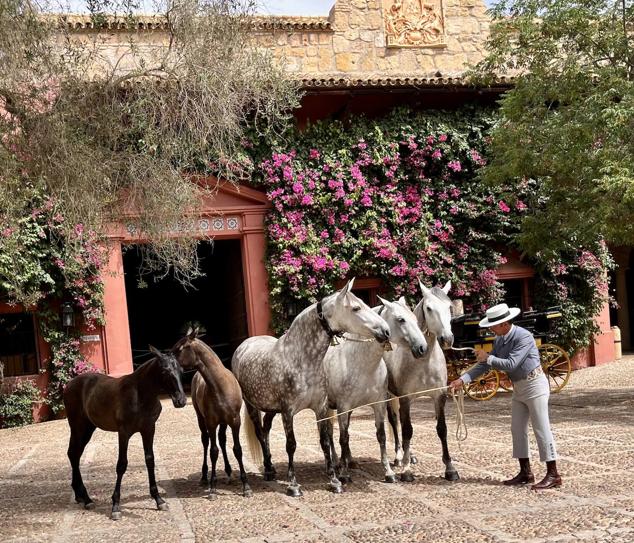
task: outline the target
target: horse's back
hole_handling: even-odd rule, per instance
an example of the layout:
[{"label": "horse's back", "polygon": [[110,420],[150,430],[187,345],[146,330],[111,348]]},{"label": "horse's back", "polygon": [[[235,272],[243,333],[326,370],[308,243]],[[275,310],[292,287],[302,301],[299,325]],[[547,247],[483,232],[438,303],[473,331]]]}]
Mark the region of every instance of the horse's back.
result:
[{"label": "horse's back", "polygon": [[115,378],[99,373],[92,372],[79,375],[72,379],[67,385],[64,392],[64,401],[70,425],[75,419],[86,418],[95,426],[105,431],[117,431],[116,412],[120,397],[120,378]]},{"label": "horse's back", "polygon": [[269,354],[277,342],[277,338],[270,336],[255,336],[247,339],[240,344],[234,353],[231,365],[232,371],[240,381],[239,375],[242,369],[254,363],[258,363],[269,359]]},{"label": "horse's back", "polygon": [[202,375],[198,372],[194,375],[191,385],[191,391],[192,401],[198,413],[200,413],[207,422],[219,424],[225,423],[233,426],[234,424],[239,423],[240,417],[240,411],[243,403],[241,388],[237,380],[233,374],[227,370],[222,383],[217,383],[219,392],[215,393],[207,384]]}]

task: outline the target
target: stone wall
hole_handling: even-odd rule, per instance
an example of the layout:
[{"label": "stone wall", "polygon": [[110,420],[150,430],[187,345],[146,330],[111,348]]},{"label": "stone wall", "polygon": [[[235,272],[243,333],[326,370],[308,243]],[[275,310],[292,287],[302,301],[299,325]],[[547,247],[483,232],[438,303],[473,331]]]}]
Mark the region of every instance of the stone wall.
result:
[{"label": "stone wall", "polygon": [[[460,76],[468,64],[478,62],[484,55],[484,41],[489,31],[489,19],[485,12],[484,0],[337,0],[327,17],[258,17],[254,26],[254,37],[259,45],[273,51],[275,57],[293,77],[308,81],[335,79],[358,80],[408,78],[424,79],[455,78]],[[101,52],[103,62],[117,62],[127,49],[130,33],[115,26],[97,36],[86,16],[69,16],[68,20],[79,39],[95,40]],[[163,20],[149,18],[139,22],[137,31],[133,33],[137,52],[148,56],[159,53],[167,39]],[[128,56],[118,65],[122,70],[136,63],[132,56]]]}]

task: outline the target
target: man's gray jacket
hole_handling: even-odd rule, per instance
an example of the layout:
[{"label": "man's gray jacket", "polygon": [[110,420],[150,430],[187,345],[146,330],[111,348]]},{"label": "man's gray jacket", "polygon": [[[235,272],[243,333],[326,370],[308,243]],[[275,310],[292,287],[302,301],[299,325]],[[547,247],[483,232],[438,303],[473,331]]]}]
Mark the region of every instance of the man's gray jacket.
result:
[{"label": "man's gray jacket", "polygon": [[513,382],[524,379],[531,371],[540,366],[540,356],[533,335],[527,330],[514,324],[507,336],[497,336],[494,341],[492,350],[486,362],[481,362],[475,365],[461,376],[462,382],[466,384],[492,369],[505,371]]}]

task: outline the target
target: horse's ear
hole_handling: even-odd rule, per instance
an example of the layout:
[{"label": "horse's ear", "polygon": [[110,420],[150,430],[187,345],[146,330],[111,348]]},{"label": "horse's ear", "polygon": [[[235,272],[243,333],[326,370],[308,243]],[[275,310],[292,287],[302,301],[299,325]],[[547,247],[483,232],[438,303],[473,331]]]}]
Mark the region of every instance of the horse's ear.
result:
[{"label": "horse's ear", "polygon": [[149,345],[149,348],[150,352],[158,356],[162,355],[161,354],[160,351],[156,349],[156,348],[151,345]]},{"label": "horse's ear", "polygon": [[404,296],[401,296],[398,300],[398,302],[402,305],[406,307],[408,307],[407,302]]},{"label": "horse's ear", "polygon": [[352,278],[340,292],[340,296],[345,297],[345,295],[351,292],[354,282],[355,278]]},{"label": "horse's ear", "polygon": [[427,297],[427,296],[431,295],[431,290],[424,285],[423,284],[419,278],[419,286],[423,296]]},{"label": "horse's ear", "polygon": [[188,336],[192,335],[193,329],[190,325],[187,330],[185,335]]},{"label": "horse's ear", "polygon": [[198,335],[198,327],[193,328],[192,330],[191,326],[188,331],[187,335],[190,340],[196,339]]},{"label": "horse's ear", "polygon": [[392,303],[385,299],[384,299],[377,295],[378,300],[384,305],[384,306],[389,308],[391,304]]},{"label": "horse's ear", "polygon": [[448,294],[452,286],[451,280],[448,280],[442,289],[445,293],[446,294]]}]

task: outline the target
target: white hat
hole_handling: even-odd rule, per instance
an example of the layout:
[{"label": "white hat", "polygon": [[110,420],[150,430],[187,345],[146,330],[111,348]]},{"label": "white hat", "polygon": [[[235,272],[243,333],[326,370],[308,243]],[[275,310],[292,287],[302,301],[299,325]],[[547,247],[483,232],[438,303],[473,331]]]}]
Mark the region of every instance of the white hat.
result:
[{"label": "white hat", "polygon": [[479,326],[485,328],[499,324],[515,318],[521,311],[519,308],[509,308],[507,304],[503,303],[489,308],[486,312],[486,317],[480,321]]}]

